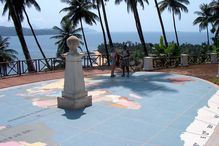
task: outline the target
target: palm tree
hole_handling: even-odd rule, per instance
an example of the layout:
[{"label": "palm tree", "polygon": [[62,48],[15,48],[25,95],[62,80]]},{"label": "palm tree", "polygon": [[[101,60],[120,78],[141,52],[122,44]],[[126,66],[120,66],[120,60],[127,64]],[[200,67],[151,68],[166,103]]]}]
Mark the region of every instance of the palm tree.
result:
[{"label": "palm tree", "polygon": [[[109,41],[109,43],[110,47],[113,47],[113,44],[111,36],[109,27],[108,22],[108,21],[105,8],[104,2],[104,0],[96,0],[99,1],[99,4],[97,4],[102,6],[102,10],[104,18],[106,30]],[[105,0],[105,1],[109,1],[110,0]]]},{"label": "palm tree", "polygon": [[174,25],[174,28],[177,44],[179,47],[179,41],[177,32],[176,28],[175,15],[178,15],[180,20],[181,18],[181,11],[183,11],[187,13],[188,11],[187,7],[184,5],[188,5],[189,3],[189,1],[187,0],[162,0],[162,1],[158,3],[160,11],[162,12],[166,9],[168,9],[170,13],[171,11],[172,13],[172,17]]},{"label": "palm tree", "polygon": [[[215,33],[215,37],[213,39],[215,47],[216,46],[218,45],[219,39],[219,0],[214,0],[209,4],[212,11],[212,13],[211,22],[213,23],[213,27],[212,32]],[[219,77],[219,63],[218,66],[218,70],[217,77]]]},{"label": "palm tree", "polygon": [[27,46],[26,43],[23,33],[21,22],[22,13],[22,9],[21,2],[16,0],[0,0],[3,3],[5,3],[3,10],[3,15],[5,15],[8,10],[8,15],[9,21],[11,17],[12,18],[15,28],[16,32],[21,44],[25,58],[27,62],[28,71],[33,72],[31,71],[35,71],[35,68],[32,61],[30,60],[32,60]]},{"label": "palm tree", "polygon": [[15,50],[7,48],[9,47],[9,44],[8,39],[10,38],[3,38],[1,35],[0,37],[0,64],[1,62],[0,67],[0,73],[4,75],[8,74],[7,73],[7,66],[8,62],[13,61],[17,59],[17,56],[16,55],[18,54]]},{"label": "palm tree", "polygon": [[[145,56],[148,56],[148,54],[145,42],[143,33],[140,20],[137,8],[137,3],[139,3],[142,7],[143,9],[144,7],[144,1],[147,3],[149,2],[146,0],[128,0],[124,0],[127,4],[127,8],[128,12],[131,10],[133,12],[135,20],[136,26],[140,40],[144,50]],[[120,4],[123,0],[116,0],[115,1],[116,4]]]},{"label": "palm tree", "polygon": [[159,8],[157,0],[154,0],[157,11],[160,22],[161,27],[163,35],[164,40],[166,47],[168,47],[168,43],[167,40],[164,26],[163,22]]},{"label": "palm tree", "polygon": [[37,38],[33,28],[30,22],[30,20],[25,8],[25,6],[30,7],[33,5],[36,9],[36,10],[41,11],[40,7],[36,1],[37,0],[25,0],[24,3],[23,7],[23,11],[26,17],[28,23],[30,27],[35,40],[40,51],[43,57],[48,68],[50,69],[50,66],[43,51],[41,46]]},{"label": "palm tree", "polygon": [[210,4],[210,5],[212,12],[212,16],[211,21],[213,24],[213,31],[215,34],[215,41],[219,40],[219,0],[213,0]]},{"label": "palm tree", "polygon": [[195,25],[199,24],[199,30],[201,31],[205,29],[207,30],[207,42],[209,46],[210,44],[209,31],[209,27],[210,19],[212,16],[211,10],[209,5],[207,4],[201,4],[200,6],[200,10],[202,11],[197,11],[194,13],[198,15],[198,17],[194,20],[193,24]]},{"label": "palm tree", "polygon": [[64,11],[68,13],[67,14],[63,19],[69,19],[74,23],[72,24],[78,26],[78,23],[80,23],[85,45],[89,60],[90,60],[90,64],[92,68],[92,62],[89,51],[87,44],[86,38],[85,36],[84,29],[82,21],[83,19],[87,24],[92,25],[97,22],[95,21],[98,20],[98,16],[94,13],[90,11],[93,7],[93,5],[90,1],[86,0],[61,0],[61,1],[66,3],[70,6],[69,7],[63,8],[60,12]]},{"label": "palm tree", "polygon": [[65,20],[61,21],[61,28],[60,28],[56,26],[55,26],[52,28],[58,32],[58,34],[50,38],[58,39],[58,41],[54,44],[58,45],[57,54],[56,52],[57,56],[57,57],[61,57],[63,53],[65,53],[69,51],[69,49],[67,45],[67,39],[72,35],[73,35],[79,38],[80,40],[81,38],[81,34],[79,33],[81,30],[80,28],[76,29],[74,27],[72,24],[72,21],[69,21],[69,19],[63,19]]},{"label": "palm tree", "polygon": [[[99,2],[103,0],[93,0],[94,6],[95,4],[97,9],[100,22],[103,35],[105,49],[107,58],[107,63],[109,67],[110,65],[109,53],[108,49],[106,37],[105,31],[102,19],[101,12],[100,13],[101,2]],[[112,46],[109,42],[110,46],[111,48],[113,45]]]}]

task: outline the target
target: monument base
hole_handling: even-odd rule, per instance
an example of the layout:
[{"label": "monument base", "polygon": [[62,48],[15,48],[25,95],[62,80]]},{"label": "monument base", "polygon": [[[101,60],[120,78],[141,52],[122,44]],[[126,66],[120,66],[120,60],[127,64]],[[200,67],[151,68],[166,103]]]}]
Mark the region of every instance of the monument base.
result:
[{"label": "monument base", "polygon": [[72,99],[63,97],[58,97],[57,100],[58,104],[58,108],[67,109],[79,109],[87,107],[92,105],[92,97],[90,96],[84,96],[86,97],[76,99]]}]

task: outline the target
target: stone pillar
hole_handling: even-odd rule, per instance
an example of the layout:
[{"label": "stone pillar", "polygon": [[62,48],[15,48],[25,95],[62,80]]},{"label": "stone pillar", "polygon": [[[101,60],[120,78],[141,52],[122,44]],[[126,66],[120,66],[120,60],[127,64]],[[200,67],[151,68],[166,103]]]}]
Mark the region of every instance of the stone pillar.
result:
[{"label": "stone pillar", "polygon": [[92,105],[92,100],[91,96],[88,96],[88,94],[86,90],[85,89],[85,85],[83,72],[82,68],[81,59],[84,55],[85,54],[79,54],[77,51],[77,49],[79,45],[80,40],[76,37],[74,36],[72,36],[67,39],[67,44],[70,50],[66,57],[65,77],[64,78],[64,89],[62,92],[62,97],[58,97],[57,99],[59,108],[68,109],[75,109],[84,108],[88,106]]},{"label": "stone pillar", "polygon": [[144,57],[144,66],[143,70],[148,71],[154,70],[153,63],[153,61],[154,57]]},{"label": "stone pillar", "polygon": [[211,53],[211,63],[213,64],[217,64],[218,63],[217,54],[218,53]]},{"label": "stone pillar", "polygon": [[189,65],[188,60],[188,54],[181,54],[181,66],[188,66]]}]

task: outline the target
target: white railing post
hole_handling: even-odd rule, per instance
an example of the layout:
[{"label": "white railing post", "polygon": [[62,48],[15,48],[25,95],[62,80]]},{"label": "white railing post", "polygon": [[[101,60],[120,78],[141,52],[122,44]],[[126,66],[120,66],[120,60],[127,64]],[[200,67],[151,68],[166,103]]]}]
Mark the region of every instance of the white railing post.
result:
[{"label": "white railing post", "polygon": [[188,54],[181,54],[181,66],[188,66],[189,65],[188,60]]},{"label": "white railing post", "polygon": [[144,66],[143,70],[148,71],[154,70],[153,63],[153,61],[154,57],[144,57]]},{"label": "white railing post", "polygon": [[217,53],[211,53],[210,57],[211,55],[211,63],[213,64],[217,64],[218,60],[217,62]]}]

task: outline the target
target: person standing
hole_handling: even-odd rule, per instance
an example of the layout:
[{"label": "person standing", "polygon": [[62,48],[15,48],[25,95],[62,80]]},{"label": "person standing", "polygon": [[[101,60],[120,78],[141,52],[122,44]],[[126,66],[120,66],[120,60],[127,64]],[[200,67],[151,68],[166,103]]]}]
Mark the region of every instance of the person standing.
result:
[{"label": "person standing", "polygon": [[112,59],[111,72],[111,77],[115,77],[114,71],[115,71],[116,66],[120,65],[119,64],[119,55],[117,51],[119,51],[117,49],[113,49],[111,55]]},{"label": "person standing", "polygon": [[125,46],[124,44],[123,49],[120,55],[121,59],[122,74],[122,77],[125,77],[125,68],[127,72],[127,77],[129,77],[129,59],[130,55],[129,51],[126,44]]}]

